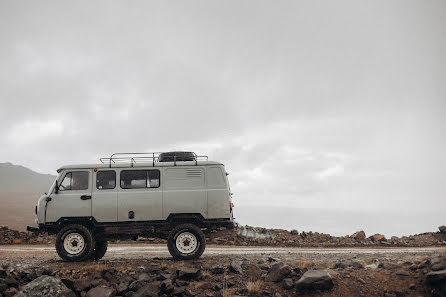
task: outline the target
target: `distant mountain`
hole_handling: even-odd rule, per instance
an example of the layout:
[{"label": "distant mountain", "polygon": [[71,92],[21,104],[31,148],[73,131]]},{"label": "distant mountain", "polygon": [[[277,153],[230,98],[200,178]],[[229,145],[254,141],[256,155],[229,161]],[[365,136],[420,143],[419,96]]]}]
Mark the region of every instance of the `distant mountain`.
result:
[{"label": "distant mountain", "polygon": [[33,225],[35,218],[34,207],[38,199],[43,193],[47,191],[56,177],[55,175],[41,174],[22,166],[9,163],[0,163],[0,225],[6,225],[12,228],[22,230],[26,229],[26,225]]}]

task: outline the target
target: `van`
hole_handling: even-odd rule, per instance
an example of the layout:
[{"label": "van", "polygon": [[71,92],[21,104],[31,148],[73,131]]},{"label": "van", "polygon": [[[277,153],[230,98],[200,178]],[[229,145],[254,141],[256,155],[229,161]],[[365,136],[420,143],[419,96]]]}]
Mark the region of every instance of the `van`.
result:
[{"label": "van", "polygon": [[35,210],[37,217],[37,227],[28,227],[28,231],[57,234],[55,246],[58,254],[65,261],[99,260],[105,255],[108,241],[112,239],[135,239],[140,236],[147,236],[167,239],[168,250],[175,260],[197,259],[205,250],[205,234],[215,230],[234,228],[230,187],[224,165],[219,162],[209,161],[207,156],[199,156],[191,152],[168,152],[166,153],[116,153],[107,158],[101,158],[99,164],[83,164],[63,166],[57,170],[58,176],[47,193],[40,198]]}]

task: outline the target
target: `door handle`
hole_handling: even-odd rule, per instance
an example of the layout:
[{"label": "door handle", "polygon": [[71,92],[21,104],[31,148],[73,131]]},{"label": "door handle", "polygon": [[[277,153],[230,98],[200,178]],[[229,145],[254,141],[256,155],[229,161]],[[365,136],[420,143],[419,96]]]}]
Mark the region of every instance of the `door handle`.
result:
[{"label": "door handle", "polygon": [[87,200],[91,199],[91,195],[83,195],[79,198],[82,200]]}]

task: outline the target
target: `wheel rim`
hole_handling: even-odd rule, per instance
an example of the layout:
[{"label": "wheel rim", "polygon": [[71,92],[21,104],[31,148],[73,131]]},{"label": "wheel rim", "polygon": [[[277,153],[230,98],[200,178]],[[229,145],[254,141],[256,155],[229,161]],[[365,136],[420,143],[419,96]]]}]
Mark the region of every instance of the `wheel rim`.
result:
[{"label": "wheel rim", "polygon": [[185,254],[189,254],[195,251],[198,245],[198,241],[195,235],[189,232],[184,232],[180,234],[179,234],[177,238],[176,239],[176,247],[180,253]]},{"label": "wheel rim", "polygon": [[76,255],[80,253],[84,250],[85,246],[85,241],[82,235],[78,233],[70,233],[65,237],[64,242],[64,248],[67,253],[71,255]]}]

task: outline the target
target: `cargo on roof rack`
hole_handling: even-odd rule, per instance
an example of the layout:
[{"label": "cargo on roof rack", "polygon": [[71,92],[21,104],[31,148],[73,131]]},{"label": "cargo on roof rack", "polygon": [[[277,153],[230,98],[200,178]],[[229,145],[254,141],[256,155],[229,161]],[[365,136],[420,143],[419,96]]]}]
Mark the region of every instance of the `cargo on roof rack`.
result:
[{"label": "cargo on roof rack", "polygon": [[108,163],[111,169],[113,163],[122,163],[129,162],[132,167],[136,163],[150,163],[154,166],[155,162],[173,162],[175,166],[179,162],[191,161],[195,161],[195,165],[198,165],[198,161],[208,161],[208,156],[198,156],[193,152],[179,151],[172,152],[163,152],[141,153],[113,153],[110,157],[106,157],[100,158],[101,163],[106,164]]}]

